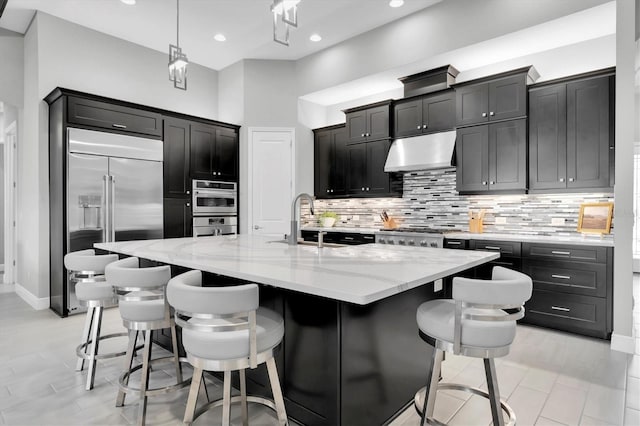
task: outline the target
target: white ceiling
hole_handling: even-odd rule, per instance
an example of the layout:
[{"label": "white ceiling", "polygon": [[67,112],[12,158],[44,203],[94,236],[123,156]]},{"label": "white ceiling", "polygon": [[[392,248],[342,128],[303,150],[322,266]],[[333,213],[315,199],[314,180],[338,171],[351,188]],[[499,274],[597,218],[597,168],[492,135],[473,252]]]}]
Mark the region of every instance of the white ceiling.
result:
[{"label": "white ceiling", "polygon": [[[272,15],[270,11],[271,0],[180,0],[180,44],[190,61],[218,70],[245,58],[295,60],[437,3],[443,0],[405,0],[405,5],[399,8],[388,7],[389,0],[302,0],[298,8],[298,28],[292,30],[290,47],[281,46],[272,40]],[[127,6],[119,0],[9,0],[0,22],[0,27],[24,34],[36,9],[40,11],[161,52],[168,52],[168,45],[176,40],[176,0],[138,0],[134,6]],[[227,37],[227,42],[217,42],[213,38],[216,33],[222,33]],[[309,35],[317,33],[323,37],[322,41],[314,43],[309,40]]]}]

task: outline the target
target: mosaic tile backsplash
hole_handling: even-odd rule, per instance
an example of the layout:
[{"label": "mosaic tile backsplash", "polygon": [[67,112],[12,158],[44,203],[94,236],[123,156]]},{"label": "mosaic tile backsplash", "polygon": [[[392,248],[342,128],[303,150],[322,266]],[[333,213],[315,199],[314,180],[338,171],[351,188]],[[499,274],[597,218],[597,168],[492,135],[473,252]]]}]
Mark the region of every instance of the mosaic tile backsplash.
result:
[{"label": "mosaic tile backsplash", "polygon": [[[503,195],[477,195],[471,196],[459,195],[456,190],[456,168],[439,170],[412,172],[404,174],[403,185],[403,198],[382,198],[323,200],[315,200],[316,215],[325,211],[332,211],[340,215],[335,227],[382,228],[380,213],[384,210],[403,227],[426,227],[438,229],[447,229],[468,232],[469,210],[476,212],[485,208],[484,233],[511,233],[537,235],[577,235],[577,223],[581,203],[608,202],[613,201],[613,193],[586,193]],[[303,224],[310,226],[318,225],[306,206],[303,210]],[[612,234],[603,238],[613,238]]]}]

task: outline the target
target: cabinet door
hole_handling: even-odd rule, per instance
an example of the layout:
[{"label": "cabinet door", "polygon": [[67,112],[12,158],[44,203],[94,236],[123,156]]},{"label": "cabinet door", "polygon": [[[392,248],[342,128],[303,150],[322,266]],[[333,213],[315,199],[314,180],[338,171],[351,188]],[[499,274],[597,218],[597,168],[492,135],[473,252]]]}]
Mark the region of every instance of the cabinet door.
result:
[{"label": "cabinet door", "polygon": [[194,178],[211,180],[215,178],[213,171],[213,158],[215,150],[215,139],[216,127],[200,124],[191,124],[191,175]]},{"label": "cabinet door", "polygon": [[503,78],[489,83],[489,120],[501,120],[526,116],[526,111],[527,105],[526,98],[527,94],[526,87],[526,74],[520,74],[513,76]]},{"label": "cabinet door", "polygon": [[192,219],[191,200],[184,198],[164,198],[163,221],[164,219],[164,238],[173,238],[188,237],[192,236]]},{"label": "cabinet door", "polygon": [[390,192],[389,183],[389,174],[384,171],[384,167],[390,146],[390,141],[386,140],[382,140],[378,141],[370,142],[366,143],[367,151],[367,181],[365,186],[367,194],[387,194]]},{"label": "cabinet door", "polygon": [[457,130],[456,150],[457,160],[457,170],[456,177],[457,189],[459,192],[466,191],[487,191],[488,187],[488,125],[477,126],[464,128]]},{"label": "cabinet door", "polygon": [[190,148],[189,121],[170,118],[165,118],[164,123],[163,162],[163,171],[164,197],[183,197],[190,194],[191,186],[191,180],[189,174]]},{"label": "cabinet door", "polygon": [[216,179],[225,180],[236,181],[238,177],[238,172],[237,168],[238,162],[238,136],[235,130],[223,128],[217,128],[215,136],[215,154],[212,162],[213,166],[212,172],[216,172]]},{"label": "cabinet door", "polygon": [[367,139],[370,140],[389,138],[389,125],[390,105],[385,105],[372,108],[366,110],[367,118]]},{"label": "cabinet door", "polygon": [[347,193],[353,195],[357,194],[360,195],[364,194],[367,181],[367,143],[362,143],[360,144],[348,145],[346,150],[347,156]]},{"label": "cabinet door", "polygon": [[485,83],[464,86],[456,89],[456,122],[458,126],[487,122],[488,120],[488,84]]},{"label": "cabinet door", "polygon": [[362,111],[357,111],[346,114],[346,128],[348,132],[348,139],[349,143],[357,143],[366,141],[367,127],[367,114],[365,110],[360,110]]},{"label": "cabinet door", "polygon": [[330,174],[331,196],[343,196],[347,194],[346,156],[347,138],[347,133],[346,128],[332,130],[332,148],[333,148]]},{"label": "cabinet door", "polygon": [[566,167],[567,161],[566,104],[566,84],[560,84],[530,91],[529,96],[529,189],[533,190],[542,189],[552,189],[565,188],[567,173]]},{"label": "cabinet door", "polygon": [[456,115],[455,106],[455,95],[453,91],[442,95],[432,96],[424,98],[423,103],[422,112],[423,116],[422,121],[424,133],[436,132],[455,128],[455,119]]},{"label": "cabinet door", "polygon": [[314,136],[314,193],[317,198],[326,198],[331,196],[330,192],[331,188],[330,183],[330,174],[331,172],[333,151],[332,146],[332,130],[317,131]]},{"label": "cabinet door", "polygon": [[394,133],[395,137],[405,137],[418,135],[422,133],[423,117],[423,103],[422,98],[407,102],[399,102],[394,105]]},{"label": "cabinet door", "polygon": [[489,125],[489,190],[525,190],[527,184],[526,119],[512,120]]},{"label": "cabinet door", "polygon": [[610,118],[609,95],[609,77],[602,77],[567,84],[567,188],[588,188],[609,187]]}]

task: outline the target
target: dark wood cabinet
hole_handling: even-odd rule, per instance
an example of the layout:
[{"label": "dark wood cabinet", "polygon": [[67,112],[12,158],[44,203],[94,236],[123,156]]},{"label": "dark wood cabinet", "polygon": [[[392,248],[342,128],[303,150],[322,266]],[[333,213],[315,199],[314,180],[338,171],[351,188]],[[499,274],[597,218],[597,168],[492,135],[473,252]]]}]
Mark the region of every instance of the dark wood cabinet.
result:
[{"label": "dark wood cabinet", "polygon": [[[325,231],[326,233],[323,237],[323,241],[327,243],[343,244],[348,245],[358,245],[371,243],[375,243],[375,235],[373,234],[343,232],[337,231]],[[318,242],[318,231],[302,230],[301,233],[302,238],[306,241]]]},{"label": "dark wood cabinet", "polygon": [[163,206],[164,230],[164,238],[171,238],[188,237],[193,236],[192,211],[191,200],[183,198],[164,198]]},{"label": "dark wood cabinet", "polygon": [[455,92],[456,122],[458,126],[464,126],[484,123],[494,121],[524,117],[527,115],[527,93],[526,86],[528,81],[533,78],[533,67],[529,67],[465,83],[456,87]]},{"label": "dark wood cabinet", "polygon": [[610,70],[603,75],[590,76],[576,80],[566,80],[558,83],[532,88],[529,94],[530,125],[529,134],[529,167],[530,171],[529,188],[534,191],[600,189],[613,188],[614,132],[613,128],[614,114],[612,90],[614,78]]},{"label": "dark wood cabinet", "polygon": [[326,128],[314,130],[314,190],[316,198],[326,198],[343,197],[347,194],[345,165],[346,159],[345,151],[347,138],[345,125],[327,127]]},{"label": "dark wood cabinet", "polygon": [[162,137],[162,116],[158,113],[142,109],[138,109],[120,105],[115,103],[105,102],[93,99],[73,96],[68,96],[67,105],[68,110],[67,119],[69,123],[85,126],[95,127],[109,131],[144,135],[160,138]]},{"label": "dark wood cabinet", "polygon": [[446,92],[395,102],[393,107],[394,121],[394,135],[396,138],[401,137],[407,137],[453,129],[455,126],[455,94],[452,90]]},{"label": "dark wood cabinet", "polygon": [[348,144],[365,142],[388,138],[391,136],[390,132],[391,116],[391,100],[349,109],[344,111],[346,115],[346,128],[348,139]]},{"label": "dark wood cabinet", "polygon": [[462,128],[458,130],[456,146],[457,158],[457,191],[465,193],[472,193],[492,191],[501,191],[522,192],[526,190],[527,180],[526,119],[519,119],[485,125]]},{"label": "dark wood cabinet", "polygon": [[363,197],[388,196],[396,196],[401,195],[401,176],[397,174],[384,172],[384,166],[391,143],[390,139],[350,145],[346,147],[347,192],[348,196]]},{"label": "dark wood cabinet", "polygon": [[190,166],[190,126],[189,121],[171,118],[164,118],[163,169],[163,175],[164,197],[189,197],[191,189],[191,179],[189,174]]},{"label": "dark wood cabinet", "polygon": [[238,141],[237,132],[233,129],[222,128],[215,126],[198,123],[192,123],[190,132],[191,140],[191,177],[196,179],[219,180],[237,180],[238,174]]}]

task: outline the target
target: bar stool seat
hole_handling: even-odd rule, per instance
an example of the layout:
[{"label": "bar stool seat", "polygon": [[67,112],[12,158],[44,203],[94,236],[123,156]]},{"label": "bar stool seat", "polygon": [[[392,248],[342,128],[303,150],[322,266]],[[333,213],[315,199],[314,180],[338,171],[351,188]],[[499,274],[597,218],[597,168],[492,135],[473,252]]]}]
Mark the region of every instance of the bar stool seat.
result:
[{"label": "bar stool seat", "polygon": [[[494,358],[507,355],[515,336],[516,321],[524,316],[524,304],[532,295],[532,281],[530,277],[519,272],[497,266],[492,269],[492,280],[484,280],[455,277],[453,281],[453,300],[431,300],[419,306],[416,316],[420,337],[433,348],[427,376],[427,386],[418,391],[414,400],[414,405],[421,417],[421,426],[425,423],[443,425],[433,417],[437,391],[447,389],[469,392],[489,399],[494,426],[504,426],[505,422],[502,411],[506,412],[509,426],[516,424],[516,415],[509,405],[500,399]],[[488,391],[456,383],[439,383],[441,367],[444,352],[483,359]]]},{"label": "bar stool seat", "polygon": [[[446,299],[438,299],[421,304],[417,311],[417,320],[418,326],[422,332],[439,340],[453,342],[455,331],[455,301]],[[515,321],[498,321],[494,322],[474,321],[462,321],[461,345],[467,346],[495,348],[509,345],[515,337],[516,325]],[[464,312],[471,315],[480,315],[507,316],[508,314],[501,310],[484,310],[469,308]]]},{"label": "bar stool seat", "polygon": [[[142,300],[138,301],[122,300],[119,305],[120,313],[123,320],[131,322],[146,321],[160,321],[164,319],[165,315],[165,303],[163,299],[154,299],[150,300]],[[146,291],[141,291],[133,294],[142,298],[153,297],[154,293]]]},{"label": "bar stool seat", "polygon": [[97,360],[112,358],[125,355],[125,351],[106,353],[99,353],[99,345],[102,340],[118,337],[127,336],[125,332],[102,335],[101,330],[103,308],[117,306],[117,299],[111,284],[105,281],[105,269],[108,264],[118,260],[118,256],[114,254],[104,255],[96,255],[94,249],[89,249],[67,253],[64,258],[64,265],[69,274],[68,278],[69,286],[75,286],[75,292],[79,305],[87,308],[87,312],[84,329],[80,345],[76,349],[77,360],[76,371],[82,371],[84,367],[84,361],[88,361],[89,365],[85,390],[91,390],[94,384]]},{"label": "bar stool seat", "polygon": [[[249,344],[246,331],[232,331],[224,333],[205,333],[185,328],[181,331],[183,344],[193,356],[201,358],[222,360],[249,357]],[[256,328],[257,352],[263,352],[274,348],[279,345],[284,335],[284,321],[281,316],[270,310],[263,308],[258,308],[256,317]],[[215,320],[211,319],[207,320],[192,318],[187,323],[196,326],[200,325],[211,326],[234,323],[226,319]]]}]

